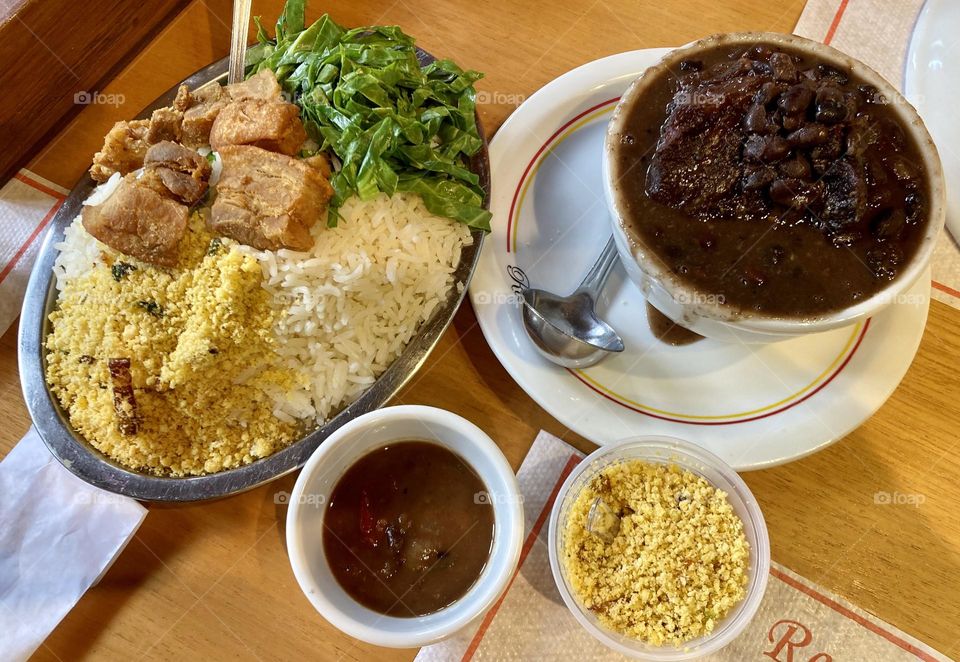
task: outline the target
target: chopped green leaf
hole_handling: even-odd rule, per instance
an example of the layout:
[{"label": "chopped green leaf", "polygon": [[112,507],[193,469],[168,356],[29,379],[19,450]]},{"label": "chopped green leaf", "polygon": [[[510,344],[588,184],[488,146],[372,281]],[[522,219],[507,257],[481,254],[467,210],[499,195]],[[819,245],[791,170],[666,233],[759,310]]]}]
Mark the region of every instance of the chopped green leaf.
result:
[{"label": "chopped green leaf", "polygon": [[477,128],[475,83],[483,74],[464,70],[450,60],[438,60],[421,67],[413,39],[396,26],[369,26],[346,30],[327,15],[305,28],[305,0],[288,0],[277,23],[275,41],[270,41],[258,20],[258,50],[247,59],[250,74],[265,68],[273,69],[285,91],[297,100],[309,136],[338,157],[339,165],[330,182],[334,191],[327,223],[337,225],[339,207],[352,195],[367,200],[381,192],[391,195],[398,190],[419,194],[430,211],[489,232],[491,213],[482,207],[485,193],[476,174],[470,170],[470,159],[484,147]]},{"label": "chopped green leaf", "polygon": [[115,281],[119,282],[130,273],[138,268],[134,265],[124,262],[116,262],[111,268],[112,275]]},{"label": "chopped green leaf", "polygon": [[162,307],[154,301],[138,301],[137,305],[146,311],[147,313],[156,318],[162,318],[164,312]]}]

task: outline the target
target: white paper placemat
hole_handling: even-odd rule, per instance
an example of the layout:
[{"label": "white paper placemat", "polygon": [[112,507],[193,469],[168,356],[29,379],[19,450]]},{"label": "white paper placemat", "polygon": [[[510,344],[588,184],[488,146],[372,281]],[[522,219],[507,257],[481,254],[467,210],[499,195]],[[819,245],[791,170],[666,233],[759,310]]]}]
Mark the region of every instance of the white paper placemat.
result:
[{"label": "white paper placemat", "polygon": [[[583,455],[554,436],[541,431],[517,474],[524,501],[526,537],[518,570],[506,594],[483,619],[444,642],[421,649],[416,662],[444,662],[452,660],[493,660],[504,661],[540,659],[617,660],[624,658],[601,645],[579,626],[562,601],[551,574],[546,543],[548,514],[563,481]],[[741,662],[745,660],[773,660],[777,662],[828,662],[846,660],[861,662],[913,660],[948,661],[947,657],[856,606],[774,563],[764,599],[756,616],[743,634],[721,652],[704,659],[713,662]]]},{"label": "white paper placemat", "polygon": [[0,335],[4,334],[19,314],[30,271],[37,254],[44,232],[65,198],[67,190],[26,170],[21,170],[0,189]]}]

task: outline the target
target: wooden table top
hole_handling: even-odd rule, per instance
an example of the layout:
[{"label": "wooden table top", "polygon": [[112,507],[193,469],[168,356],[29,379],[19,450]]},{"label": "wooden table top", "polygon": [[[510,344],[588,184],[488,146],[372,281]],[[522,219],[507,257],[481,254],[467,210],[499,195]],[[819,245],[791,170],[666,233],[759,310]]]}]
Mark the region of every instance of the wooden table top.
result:
[{"label": "wooden table top", "polygon": [[[785,466],[743,475],[766,515],[776,561],[854,602],[948,655],[960,656],[960,466],[957,461],[957,423],[960,419],[960,311],[934,300],[917,359],[890,401],[863,426],[827,450]],[[37,653],[37,659],[75,659],[88,656],[165,658],[188,655],[239,658],[410,660],[416,651],[390,651],[361,644],[337,632],[314,611],[299,590],[288,564],[283,537],[284,507],[273,504],[276,491],[292,489],[294,475],[258,489],[212,503],[182,506],[153,506],[139,532],[104,580],[87,593]],[[510,105],[570,68],[606,55],[639,48],[674,46],[713,32],[753,30],[792,31],[804,1],[702,0],[668,3],[657,0],[599,0],[571,6],[554,2],[401,0],[382,3],[360,0],[329,7],[341,24],[399,24],[427,50],[488,74],[477,87],[508,103],[481,107],[483,121],[490,136],[515,107]],[[120,107],[89,105],[32,161],[31,170],[67,188],[74,185],[114,120],[131,117],[174,83],[228,52],[231,9],[228,0],[193,1],[103,92],[124,94]],[[588,451],[591,445],[556,422],[512,381],[486,344],[469,303],[464,305],[426,365],[396,401],[446,407],[478,424],[498,442],[515,468],[519,466],[538,430],[545,429]],[[30,422],[19,391],[15,327],[0,339],[0,453],[7,453],[26,431]],[[874,505],[875,492],[925,495],[921,506]],[[280,0],[257,0],[253,11],[271,19],[279,12]],[[314,2],[309,17],[316,18],[323,5]]]}]

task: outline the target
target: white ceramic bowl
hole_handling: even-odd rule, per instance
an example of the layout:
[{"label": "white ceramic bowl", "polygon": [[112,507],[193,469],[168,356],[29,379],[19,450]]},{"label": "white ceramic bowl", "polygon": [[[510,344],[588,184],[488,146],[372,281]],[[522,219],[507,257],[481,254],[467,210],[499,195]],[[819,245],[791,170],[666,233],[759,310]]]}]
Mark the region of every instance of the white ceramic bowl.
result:
[{"label": "white ceramic bowl", "polygon": [[[523,515],[521,498],[515,475],[499,448],[482,430],[465,419],[447,411],[425,406],[394,406],[374,411],[349,422],[325,440],[304,466],[290,497],[286,528],[288,554],[296,579],[307,598],[323,617],[346,634],[374,645],[399,648],[412,648],[434,643],[448,637],[486,612],[504,591],[516,569],[523,540]],[[466,460],[484,483],[494,510],[494,537],[490,556],[479,578],[464,596],[446,608],[426,616],[406,618],[386,616],[360,605],[341,588],[327,565],[322,539],[326,499],[346,470],[366,453],[392,442],[411,439],[431,441],[444,446]]]},{"label": "white ceramic bowl", "polygon": [[[769,342],[803,334],[820,332],[849,325],[875,315],[907,291],[925,271],[945,220],[945,188],[940,160],[932,139],[916,111],[892,85],[866,65],[824,44],[792,35],[772,33],[731,33],[711,36],[670,52],[656,65],[648,69],[629,86],[616,107],[607,130],[602,161],[605,193],[619,255],[628,275],[639,287],[649,302],[675,322],[702,335],[721,340],[740,340],[744,342]],[[854,76],[876,87],[892,105],[903,126],[919,147],[929,179],[929,216],[926,232],[914,256],[898,277],[869,299],[834,313],[814,318],[771,317],[740,311],[716,302],[716,297],[700,292],[680,280],[647,250],[623,212],[623,206],[616,183],[620,177],[613,154],[625,131],[626,110],[642,100],[648,89],[663,82],[664,73],[676,69],[682,60],[696,58],[701,51],[718,47],[742,45],[744,49],[755,44],[779,45],[802,52],[838,68],[851,71]]]},{"label": "white ceramic bowl", "polygon": [[[770,546],[765,521],[755,498],[739,475],[718,457],[692,443],[665,436],[646,436],[626,440],[600,448],[578,465],[562,485],[552,509],[549,524],[548,546],[552,573],[565,603],[579,623],[595,638],[613,650],[637,659],[668,662],[699,658],[723,648],[745,629],[758,609],[766,588],[770,566]],[[678,647],[670,645],[654,646],[610,630],[600,623],[595,614],[583,606],[573,594],[564,566],[560,561],[564,547],[564,534],[568,513],[581,489],[600,471],[611,464],[627,460],[641,460],[651,463],[676,465],[703,477],[713,485],[726,493],[730,504],[743,522],[745,536],[750,546],[749,579],[745,597],[716,626],[711,634],[691,640]]]}]

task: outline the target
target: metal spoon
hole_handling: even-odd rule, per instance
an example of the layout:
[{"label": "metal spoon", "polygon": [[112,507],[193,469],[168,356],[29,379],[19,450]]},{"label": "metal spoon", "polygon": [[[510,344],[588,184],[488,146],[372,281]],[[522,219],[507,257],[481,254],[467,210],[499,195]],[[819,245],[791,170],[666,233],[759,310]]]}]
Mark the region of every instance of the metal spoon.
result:
[{"label": "metal spoon", "polygon": [[623,342],[615,330],[597,316],[595,309],[596,300],[617,260],[617,252],[613,237],[611,236],[597,261],[587,274],[575,292],[564,297],[539,289],[526,288],[522,291],[524,328],[537,350],[547,359],[559,365],[570,368],[581,368],[596,364],[611,352],[621,352],[624,348]]},{"label": "metal spoon", "polygon": [[244,81],[245,67],[245,58],[252,0],[233,0],[233,16],[231,38],[231,46],[228,73],[228,83],[232,84]]},{"label": "metal spoon", "polygon": [[621,521],[620,517],[601,497],[597,497],[591,505],[587,518],[586,525],[587,531],[609,544],[614,540],[620,531]]}]

